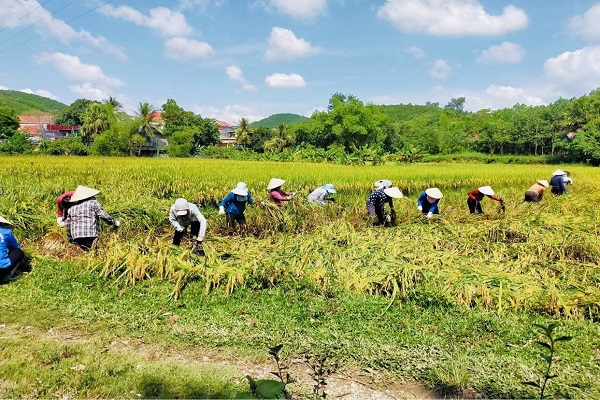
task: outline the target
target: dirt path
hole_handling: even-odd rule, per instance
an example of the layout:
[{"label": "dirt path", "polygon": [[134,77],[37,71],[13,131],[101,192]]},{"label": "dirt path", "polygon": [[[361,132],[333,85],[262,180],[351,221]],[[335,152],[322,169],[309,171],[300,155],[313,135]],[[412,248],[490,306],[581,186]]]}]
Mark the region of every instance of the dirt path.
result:
[{"label": "dirt path", "polygon": [[[244,376],[249,375],[256,379],[273,379],[271,372],[276,369],[274,362],[256,363],[248,362],[237,357],[229,352],[212,349],[204,349],[188,345],[173,346],[162,343],[149,343],[141,338],[100,337],[85,333],[52,328],[44,332],[34,327],[0,324],[0,339],[14,337],[31,340],[52,341],[90,346],[99,349],[127,355],[150,362],[173,362],[191,364],[205,363],[206,365],[223,367],[236,371],[242,380]],[[327,398],[335,399],[354,400],[372,399],[379,400],[410,399],[427,399],[440,398],[439,394],[416,382],[407,381],[390,383],[389,379],[371,370],[350,369],[336,372],[325,378]],[[286,365],[297,386],[309,391],[314,384],[311,368],[305,360],[284,360]]]}]

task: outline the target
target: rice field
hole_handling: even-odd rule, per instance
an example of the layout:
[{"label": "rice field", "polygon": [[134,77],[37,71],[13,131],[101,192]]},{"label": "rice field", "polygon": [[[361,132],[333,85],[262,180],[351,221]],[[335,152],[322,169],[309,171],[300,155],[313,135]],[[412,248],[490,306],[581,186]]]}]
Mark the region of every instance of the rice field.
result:
[{"label": "rice field", "polygon": [[[521,311],[564,317],[597,320],[600,316],[600,249],[599,232],[600,169],[583,166],[560,166],[571,171],[574,182],[568,195],[555,197],[548,192],[540,204],[523,203],[523,194],[538,179],[549,179],[556,166],[540,165],[448,164],[406,164],[375,166],[346,166],[322,164],[190,159],[147,159],[52,157],[2,157],[3,170],[0,191],[0,214],[16,224],[15,232],[26,252],[34,255],[34,265],[48,259],[76,263],[120,284],[133,285],[149,277],[160,277],[171,287],[174,302],[184,295],[187,281],[200,280],[208,293],[214,290],[229,294],[242,287],[258,289],[274,286],[300,288],[326,294],[346,291],[387,297],[391,308],[408,299],[425,305],[480,307],[499,313]],[[103,225],[98,253],[85,254],[67,243],[65,231],[56,225],[55,197],[81,184],[102,190],[98,198],[105,210],[123,223],[118,230]],[[198,205],[208,221],[204,258],[195,256],[187,242],[178,248],[171,245],[172,231],[168,221],[169,206],[180,196]],[[364,204],[376,179],[391,179],[406,197],[395,201],[398,225],[392,228],[370,228]],[[257,204],[246,209],[249,230],[242,236],[228,237],[224,217],[217,215],[217,203],[240,181],[246,182]],[[500,213],[496,201],[483,199],[484,215],[471,216],[466,205],[466,192],[483,185],[490,185],[506,203],[506,213]],[[438,187],[445,194],[440,203],[441,214],[427,221],[416,209],[416,198],[426,187]],[[271,177],[286,179],[284,189],[297,192],[297,198],[281,209],[267,203],[266,184]],[[308,192],[325,183],[335,184],[337,201],[324,208],[306,203]]]}]

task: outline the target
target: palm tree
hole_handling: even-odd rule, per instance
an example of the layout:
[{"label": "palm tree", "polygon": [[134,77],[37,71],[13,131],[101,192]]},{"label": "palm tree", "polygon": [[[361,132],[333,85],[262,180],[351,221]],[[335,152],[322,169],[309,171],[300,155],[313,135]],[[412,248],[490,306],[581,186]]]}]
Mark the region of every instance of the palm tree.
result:
[{"label": "palm tree", "polygon": [[236,136],[236,142],[243,145],[244,150],[246,150],[246,146],[250,144],[252,141],[251,135],[252,133],[250,124],[246,118],[242,118],[239,125],[235,130]]},{"label": "palm tree", "polygon": [[156,133],[159,133],[159,129],[154,125],[152,121],[153,117],[154,107],[147,102],[145,103],[139,103],[138,111],[136,112],[139,126],[138,131],[142,136],[149,140],[153,138]]},{"label": "palm tree", "polygon": [[104,104],[108,104],[108,105],[112,106],[115,111],[120,111],[122,108],[122,104],[114,97],[110,96],[110,97],[105,100],[104,99]]},{"label": "palm tree", "polygon": [[99,134],[109,129],[111,125],[111,117],[110,110],[103,104],[94,102],[88,105],[88,106],[82,114],[83,125],[81,127],[84,135],[84,139],[87,143],[91,142],[91,138],[95,135]]}]

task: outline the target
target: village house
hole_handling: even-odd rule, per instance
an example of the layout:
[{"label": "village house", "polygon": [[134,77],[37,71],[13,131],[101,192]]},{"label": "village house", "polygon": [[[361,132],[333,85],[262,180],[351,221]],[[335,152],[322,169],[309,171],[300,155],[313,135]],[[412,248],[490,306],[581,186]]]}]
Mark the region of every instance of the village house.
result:
[{"label": "village house", "polygon": [[219,147],[228,147],[236,145],[236,139],[235,131],[234,127],[226,122],[218,120],[214,120],[217,123],[220,135],[220,140]]}]

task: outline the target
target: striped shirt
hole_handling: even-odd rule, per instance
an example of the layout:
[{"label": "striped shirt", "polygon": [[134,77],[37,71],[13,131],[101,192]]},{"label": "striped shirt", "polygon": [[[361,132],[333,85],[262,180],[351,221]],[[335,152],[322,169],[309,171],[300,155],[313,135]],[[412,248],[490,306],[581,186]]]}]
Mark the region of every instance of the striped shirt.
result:
[{"label": "striped shirt", "polygon": [[98,224],[100,218],[109,224],[113,225],[115,221],[110,215],[105,212],[99,202],[94,199],[90,199],[74,205],[69,208],[68,215],[66,222],[67,229],[72,239],[91,237],[99,237]]}]

